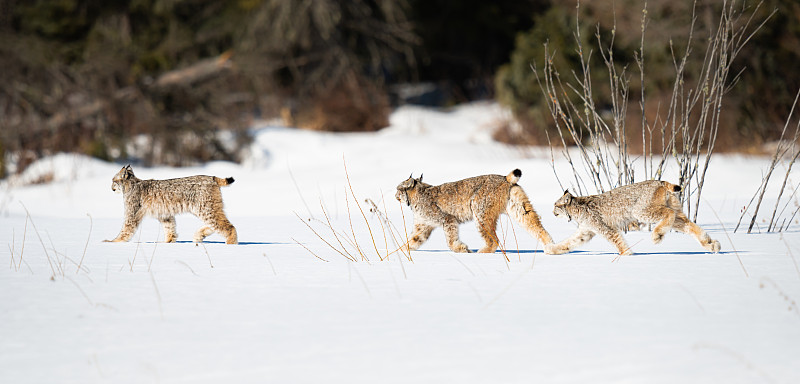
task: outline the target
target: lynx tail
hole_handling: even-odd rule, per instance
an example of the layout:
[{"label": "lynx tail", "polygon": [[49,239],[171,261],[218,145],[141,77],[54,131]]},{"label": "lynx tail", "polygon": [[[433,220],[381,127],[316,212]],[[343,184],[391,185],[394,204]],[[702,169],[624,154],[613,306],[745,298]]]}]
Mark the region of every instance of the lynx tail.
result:
[{"label": "lynx tail", "polygon": [[678,185],[673,184],[666,181],[660,181],[661,185],[665,188],[670,192],[680,192],[682,189],[682,187]]},{"label": "lynx tail", "polygon": [[506,176],[506,180],[510,183],[512,184],[516,184],[519,180],[522,174],[520,170],[516,169]]},{"label": "lynx tail", "polygon": [[214,179],[216,183],[220,186],[226,186],[231,184],[235,181],[233,177],[229,177],[224,179],[215,177]]},{"label": "lynx tail", "polygon": [[[535,211],[523,189],[517,185],[511,186],[509,202],[507,208],[507,213],[516,221],[520,224],[532,235],[540,240],[544,244],[549,244],[553,242],[551,237],[547,231],[542,226],[539,215]],[[506,178],[508,179],[515,174],[517,181],[522,173],[516,170]]]}]

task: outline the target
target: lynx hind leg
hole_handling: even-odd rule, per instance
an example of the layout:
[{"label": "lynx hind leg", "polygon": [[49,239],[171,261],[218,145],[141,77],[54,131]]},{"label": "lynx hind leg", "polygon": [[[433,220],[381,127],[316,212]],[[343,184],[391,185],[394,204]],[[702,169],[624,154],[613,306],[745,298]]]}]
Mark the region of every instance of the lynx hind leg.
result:
[{"label": "lynx hind leg", "polygon": [[658,222],[658,223],[653,230],[652,235],[652,240],[654,244],[659,244],[667,232],[672,229],[676,219],[677,214],[675,210],[666,206],[658,208],[654,213],[654,217]]},{"label": "lynx hind leg", "polygon": [[476,219],[479,232],[481,235],[485,242],[485,246],[477,251],[480,253],[494,253],[499,245],[499,240],[496,233],[497,222],[497,218],[491,219],[484,217],[480,217]]},{"label": "lynx hind leg", "polygon": [[519,223],[532,235],[544,244],[549,244],[553,243],[552,237],[543,227],[539,216],[534,209],[527,196],[524,192],[522,188],[517,185],[511,188],[509,200],[506,211],[513,219]]},{"label": "lynx hind leg", "polygon": [[165,234],[165,242],[170,243],[176,242],[177,238],[176,225],[175,216],[170,216],[165,218],[159,218],[164,230]]},{"label": "lynx hind leg", "polygon": [[672,228],[680,232],[692,235],[704,248],[713,253],[718,253],[721,247],[719,241],[711,239],[709,235],[699,226],[688,219],[684,213],[678,213]]},{"label": "lynx hind leg", "polygon": [[415,224],[411,236],[406,244],[402,248],[406,251],[412,251],[418,249],[423,243],[427,241],[435,227],[430,225],[422,224]]},{"label": "lynx hind leg", "polygon": [[463,253],[468,253],[472,252],[468,249],[467,245],[460,241],[458,231],[458,223],[455,219],[451,219],[443,225],[443,227],[447,241],[449,249],[454,252]]},{"label": "lynx hind leg", "polygon": [[579,246],[591,240],[596,234],[590,230],[579,230],[568,238],[559,243],[553,243],[545,244],[544,251],[547,254],[562,254],[570,252]]}]

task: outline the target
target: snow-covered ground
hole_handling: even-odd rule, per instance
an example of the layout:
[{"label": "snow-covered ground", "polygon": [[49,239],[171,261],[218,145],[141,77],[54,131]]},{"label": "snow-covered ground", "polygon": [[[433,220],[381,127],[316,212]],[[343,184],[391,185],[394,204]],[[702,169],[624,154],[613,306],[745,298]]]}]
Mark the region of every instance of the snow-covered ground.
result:
[{"label": "snow-covered ground", "polygon": [[[412,219],[393,199],[395,186],[413,172],[433,184],[486,173],[505,174],[517,167],[524,173],[520,182],[556,241],[571,235],[575,224],[554,218],[551,205],[561,194],[547,150],[512,148],[490,141],[490,126],[506,113],[494,104],[479,103],[444,112],[408,107],[393,113],[391,127],[377,133],[329,134],[274,127],[258,127],[251,153],[245,164],[213,163],[193,168],[133,168],[139,178],[169,178],[201,173],[236,178],[235,184],[222,189],[228,217],[238,230],[241,245],[227,246],[218,234],[199,247],[190,241],[201,222],[189,214],[177,217],[179,243],[165,244],[158,221],[147,218],[131,243],[102,243],[118,234],[122,219],[122,197],[110,191],[111,178],[122,165],[62,154],[39,162],[21,179],[0,184],[0,300],[0,383],[317,383],[539,383],[796,383],[800,382],[800,238],[797,224],[784,234],[733,234],[733,227],[759,183],[768,158],[714,155],[698,223],[723,244],[721,254],[707,254],[691,237],[671,232],[660,245],[652,245],[648,231],[625,235],[636,254],[616,259],[612,246],[599,237],[569,255],[545,256],[536,240],[504,218],[500,232],[506,254],[455,254],[447,250],[441,230],[409,258],[396,254],[380,259],[396,247],[364,199],[375,201],[399,230]],[[323,205],[339,236],[354,236],[369,261],[351,262],[323,242],[339,243],[324,224]],[[462,225],[461,237],[473,250],[483,245],[473,224]],[[48,184],[20,186],[48,174],[55,180]],[[555,160],[560,173],[568,171],[564,161]],[[364,212],[363,217],[351,194],[351,188]]]}]

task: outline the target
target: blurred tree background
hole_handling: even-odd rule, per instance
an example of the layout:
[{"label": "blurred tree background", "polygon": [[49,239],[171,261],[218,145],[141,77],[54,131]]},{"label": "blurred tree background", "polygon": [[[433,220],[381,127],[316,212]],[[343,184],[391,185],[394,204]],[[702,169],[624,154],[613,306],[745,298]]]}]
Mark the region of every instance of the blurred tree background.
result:
[{"label": "blurred tree background", "polygon": [[[0,0],[0,178],[6,171],[19,172],[37,158],[61,151],[85,153],[102,159],[153,164],[187,165],[210,160],[237,160],[249,141],[248,130],[254,119],[279,117],[295,127],[333,131],[372,131],[386,126],[391,108],[404,102],[444,106],[480,99],[496,99],[511,109],[519,123],[498,133],[498,138],[515,143],[545,143],[541,138],[550,125],[541,105],[542,93],[530,66],[545,59],[543,44],[547,41],[565,75],[578,68],[575,48],[576,4],[574,0],[481,1],[423,0],[117,0]],[[725,113],[727,148],[745,151],[777,137],[800,84],[800,73],[794,69],[800,55],[800,5],[793,0],[767,0],[754,15],[756,23],[778,10],[740,55],[741,78],[730,91]],[[631,100],[644,89],[648,95],[646,108],[658,113],[660,99],[669,93],[674,72],[672,48],[679,52],[689,30],[692,3],[667,0],[649,0],[645,50],[648,77],[643,85],[632,81]],[[616,63],[634,67],[634,53],[639,49],[643,0],[618,0],[614,2],[587,2],[578,9],[586,47],[596,47],[595,28],[606,34],[614,27]],[[713,29],[720,1],[704,0],[697,2],[698,17],[694,40],[702,54],[703,35]],[[603,85],[606,70],[597,70],[596,82]],[[756,3],[738,1],[739,6],[753,7]]]}]

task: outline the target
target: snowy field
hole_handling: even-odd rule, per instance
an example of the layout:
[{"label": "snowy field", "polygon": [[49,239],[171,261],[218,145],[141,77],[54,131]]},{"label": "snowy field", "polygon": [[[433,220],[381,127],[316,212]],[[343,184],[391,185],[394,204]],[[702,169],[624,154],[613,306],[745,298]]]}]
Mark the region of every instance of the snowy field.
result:
[{"label": "snowy field", "polygon": [[[238,230],[240,245],[229,246],[215,233],[200,247],[190,241],[201,222],[189,214],[177,217],[179,242],[168,244],[157,220],[146,219],[130,243],[103,243],[117,235],[122,223],[122,196],[111,192],[111,178],[123,165],[63,154],[38,162],[24,177],[30,181],[52,172],[52,183],[21,186],[22,180],[0,184],[0,383],[766,383],[800,383],[800,225],[782,234],[733,234],[742,207],[750,200],[769,161],[765,158],[714,155],[697,223],[722,243],[722,253],[709,255],[689,236],[670,232],[659,246],[651,244],[649,231],[625,234],[636,255],[617,258],[611,245],[599,237],[569,255],[545,256],[536,240],[504,217],[499,232],[506,254],[454,254],[447,249],[441,230],[409,258],[394,252],[393,240],[364,200],[374,200],[398,229],[411,225],[411,213],[393,200],[395,186],[413,172],[431,185],[486,173],[506,174],[517,167],[524,172],[520,181],[554,239],[561,240],[574,232],[574,224],[553,217],[552,204],[563,192],[555,178],[547,150],[512,148],[490,141],[490,126],[505,115],[495,104],[473,104],[447,112],[405,107],[392,114],[391,127],[371,134],[331,134],[259,126],[249,159],[241,165],[217,162],[189,169],[133,167],[138,177],[160,179],[202,174],[236,178],[235,184],[222,189],[228,217]],[[351,262],[323,242],[338,243],[326,225],[322,206],[338,233],[354,237],[369,261]],[[473,223],[461,226],[461,238],[474,250],[483,245]],[[555,159],[560,173],[567,172],[567,164]]]}]

